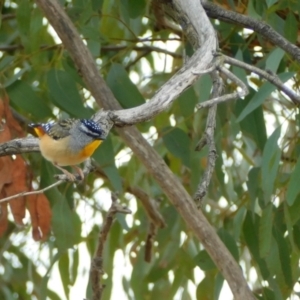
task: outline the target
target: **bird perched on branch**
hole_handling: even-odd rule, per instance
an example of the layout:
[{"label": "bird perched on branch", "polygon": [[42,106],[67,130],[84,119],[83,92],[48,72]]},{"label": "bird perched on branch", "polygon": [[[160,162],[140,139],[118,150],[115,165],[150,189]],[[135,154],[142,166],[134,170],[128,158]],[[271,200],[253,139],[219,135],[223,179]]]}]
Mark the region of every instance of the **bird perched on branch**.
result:
[{"label": "bird perched on branch", "polygon": [[64,166],[71,166],[76,169],[82,180],[84,176],[83,172],[77,165],[89,158],[106,137],[104,130],[95,121],[88,119],[70,119],[72,118],[56,122],[29,124],[29,126],[32,127],[39,138],[39,145],[41,153],[45,159],[51,162],[67,176],[70,181],[75,181],[76,179],[75,175],[62,168]]}]

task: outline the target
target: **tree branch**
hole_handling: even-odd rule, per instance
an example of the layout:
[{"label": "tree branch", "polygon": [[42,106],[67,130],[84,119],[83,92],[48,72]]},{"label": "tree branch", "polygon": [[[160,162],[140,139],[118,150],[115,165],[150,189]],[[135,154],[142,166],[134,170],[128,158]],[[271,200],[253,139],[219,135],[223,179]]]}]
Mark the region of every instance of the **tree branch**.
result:
[{"label": "tree branch", "polygon": [[286,94],[294,103],[294,104],[299,105],[300,101],[300,96],[282,82],[277,75],[263,70],[254,66],[230,57],[225,55],[224,56],[224,63],[228,63],[228,64],[243,68],[244,69],[248,71],[252,72],[258,75],[267,80],[274,85],[280,90]]},{"label": "tree branch", "polygon": [[93,300],[100,300],[102,297],[102,293],[105,286],[100,282],[101,277],[104,273],[103,268],[103,252],[105,243],[107,239],[108,234],[111,228],[114,218],[117,213],[130,214],[131,210],[118,204],[116,195],[111,194],[112,203],[110,208],[105,219],[101,230],[99,234],[98,241],[98,246],[95,254],[91,263],[90,280],[92,288],[93,294]]},{"label": "tree branch", "polygon": [[152,255],[152,251],[154,239],[156,235],[157,231],[157,228],[154,223],[150,222],[148,233],[145,245],[145,261],[150,263],[151,261]]},{"label": "tree branch", "polygon": [[236,24],[252,30],[260,34],[266,39],[270,41],[284,50],[292,56],[296,60],[300,63],[300,49],[295,45],[291,43],[281,35],[277,32],[269,25],[262,21],[259,21],[247,16],[231,11],[225,9],[211,2],[207,1],[203,1],[203,6],[207,13],[209,17],[224,21],[224,22]]},{"label": "tree branch", "polygon": [[[216,149],[214,139],[214,133],[216,125],[216,118],[217,106],[213,104],[209,109],[206,126],[205,130],[204,135],[196,146],[196,151],[199,151],[207,144],[209,148],[208,158],[208,162],[207,167],[198,186],[195,194],[194,199],[197,202],[198,208],[201,204],[202,200],[206,194],[208,187],[210,183],[213,172],[214,172],[215,164],[217,157]],[[215,70],[211,75],[213,83],[213,88],[211,97],[214,98],[218,97],[221,95],[223,87],[223,83],[221,78]]]},{"label": "tree branch", "polygon": [[0,157],[2,156],[9,155],[25,153],[32,152],[39,152],[38,140],[39,139],[31,137],[27,137],[29,138],[20,138],[16,139],[3,143],[0,144]]}]

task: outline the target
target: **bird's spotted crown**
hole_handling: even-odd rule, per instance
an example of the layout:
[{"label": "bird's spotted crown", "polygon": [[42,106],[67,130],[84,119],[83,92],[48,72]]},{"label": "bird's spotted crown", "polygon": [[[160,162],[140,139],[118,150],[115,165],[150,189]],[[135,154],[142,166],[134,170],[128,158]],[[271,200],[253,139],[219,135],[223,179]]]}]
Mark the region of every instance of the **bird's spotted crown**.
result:
[{"label": "bird's spotted crown", "polygon": [[101,140],[105,139],[104,135],[104,131],[101,129],[100,125],[93,121],[88,119],[83,119],[79,121],[86,127],[85,133],[90,136],[96,139],[101,139]]},{"label": "bird's spotted crown", "polygon": [[53,122],[50,122],[46,123],[41,123],[40,125],[46,133],[48,133],[52,127],[54,123]]}]

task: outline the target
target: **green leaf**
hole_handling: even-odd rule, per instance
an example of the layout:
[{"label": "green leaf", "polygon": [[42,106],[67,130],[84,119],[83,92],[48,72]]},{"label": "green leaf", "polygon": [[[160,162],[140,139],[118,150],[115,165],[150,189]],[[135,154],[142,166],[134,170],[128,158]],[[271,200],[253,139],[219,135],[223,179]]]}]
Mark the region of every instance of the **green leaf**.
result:
[{"label": "green leaf", "polygon": [[[134,267],[131,274],[131,286],[132,290],[134,293],[134,299],[143,299],[143,294],[145,291],[145,285],[144,285],[140,283],[146,280],[145,275],[150,272],[149,271],[150,267],[144,260],[144,251],[142,250],[137,252],[137,258],[136,256]],[[167,270],[163,268],[157,268],[157,274],[151,274],[157,276],[157,278],[161,278],[163,273],[167,274]]]},{"label": "green leaf", "polygon": [[18,3],[18,7],[16,15],[16,17],[18,24],[18,28],[21,34],[28,37],[30,30],[29,31],[30,27],[31,13],[32,8],[29,1],[23,0],[19,0]]},{"label": "green leaf", "polygon": [[250,207],[253,212],[255,211],[256,202],[258,195],[259,182],[260,168],[254,167],[256,168],[251,168],[248,174],[248,178],[247,185],[248,190],[251,203]]},{"label": "green leaf", "polygon": [[180,113],[186,118],[187,118],[191,117],[194,113],[195,106],[197,102],[197,99],[193,88],[189,88],[181,94],[178,98],[177,100],[180,108]]},{"label": "green leaf", "polygon": [[278,0],[266,0],[266,1],[268,8],[272,6],[274,4],[278,2]]},{"label": "green leaf", "polygon": [[66,298],[69,298],[70,286],[69,266],[69,264],[70,264],[68,252],[67,251],[63,253],[60,258],[58,264],[59,271],[62,283]]},{"label": "green leaf", "polygon": [[57,198],[57,203],[53,206],[52,211],[53,216],[52,217],[52,226],[55,238],[57,248],[62,252],[72,247],[80,242],[81,236],[81,224],[79,216],[73,211],[72,212],[70,208],[63,196],[58,200]]},{"label": "green leaf", "polygon": [[241,237],[240,236],[242,228],[242,226],[246,213],[247,210],[246,207],[241,207],[237,212],[234,217],[233,222],[233,237],[236,241],[237,240]]},{"label": "green leaf", "polygon": [[171,288],[169,292],[169,295],[170,299],[175,299],[175,296],[179,289],[182,287],[184,280],[185,275],[181,271],[178,267],[177,269],[174,269],[174,280],[172,284]]},{"label": "green leaf", "polygon": [[111,137],[108,137],[95,152],[94,156],[93,156],[105,173],[109,179],[113,186],[116,191],[120,191],[121,192],[123,188],[122,185],[122,180],[116,167],[115,162],[115,156],[112,142]]},{"label": "green leaf", "polygon": [[13,76],[10,77],[4,82],[3,87],[6,88],[13,84],[15,82],[19,79],[22,78],[23,75],[29,71],[30,71],[31,67],[27,62],[24,62],[23,64],[23,68],[20,69],[15,72]]},{"label": "green leaf", "polygon": [[236,242],[230,234],[224,228],[220,228],[217,233],[222,241],[235,259],[237,262],[239,259],[239,252],[237,247]]},{"label": "green leaf", "polygon": [[293,229],[293,237],[296,245],[299,250],[300,250],[300,228],[298,224],[294,226]]},{"label": "green leaf", "polygon": [[214,298],[212,298],[216,300],[219,299],[220,293],[222,289],[224,281],[224,278],[221,273],[218,273],[216,276],[215,280],[214,291]]},{"label": "green leaf", "polygon": [[[270,277],[268,280],[270,287],[274,292],[274,294],[272,294],[276,297],[270,298],[270,300],[283,300],[285,299],[282,295],[281,291],[279,287],[278,280],[277,278]],[[284,288],[286,288],[285,286]]]},{"label": "green leaf", "polygon": [[265,12],[266,8],[266,6],[265,1],[257,0],[254,0],[250,2],[253,2],[254,7],[257,13],[261,16],[263,16]]},{"label": "green leaf", "polygon": [[37,96],[37,95],[33,89],[30,85],[23,81],[17,81],[9,86],[6,90],[12,102],[16,107],[21,109],[30,114],[34,117],[40,119],[46,119],[52,116],[52,111],[41,98]]},{"label": "green leaf", "polygon": [[43,277],[38,287],[40,299],[42,300],[46,300],[48,295],[48,291],[47,287],[51,272],[54,265],[59,259],[61,255],[60,251],[59,253],[58,251],[51,259],[49,266],[46,273]]},{"label": "green leaf", "polygon": [[214,291],[214,281],[211,274],[210,276],[206,275],[206,276],[200,283],[197,288],[196,293],[196,299],[206,300],[210,300],[213,299]]},{"label": "green leaf", "polygon": [[267,58],[266,63],[266,70],[269,70],[275,73],[277,72],[279,66],[281,61],[284,56],[285,52],[280,48],[276,48],[272,51],[271,51]]},{"label": "green leaf", "polygon": [[74,285],[76,281],[78,273],[79,259],[79,252],[78,248],[70,251],[69,250],[69,255],[72,257],[71,262],[70,282],[71,285]]},{"label": "green leaf", "polygon": [[284,216],[286,223],[287,230],[288,232],[288,236],[291,246],[293,250],[295,249],[295,245],[293,235],[293,226],[290,213],[289,212],[289,207],[285,200],[282,204],[284,208]]},{"label": "green leaf", "polygon": [[300,186],[299,182],[300,176],[300,159],[298,159],[294,169],[292,173],[288,184],[286,198],[288,205],[293,205],[296,199],[300,192]]},{"label": "green leaf", "polygon": [[262,259],[260,258],[259,253],[259,241],[258,237],[259,217],[255,214],[254,214],[250,211],[248,211],[245,218],[243,226],[243,235],[247,245],[253,257],[258,264],[263,278],[266,280],[270,275],[266,262]]},{"label": "green leaf", "polygon": [[[276,90],[275,86],[268,82],[266,82],[260,87],[258,91],[253,97],[248,104],[241,113],[238,118],[237,121],[238,122],[242,121],[245,117],[262,104],[270,94]],[[291,78],[295,74],[292,72],[287,72],[278,75],[282,82],[285,82]]]},{"label": "green leaf", "polygon": [[50,94],[55,104],[63,110],[69,114],[75,117],[80,118],[87,118],[91,117],[92,113],[91,111],[84,107],[82,100],[77,89],[76,83],[70,75],[66,71],[52,69],[52,70],[48,71],[47,76],[47,80]]},{"label": "green leaf", "polygon": [[208,100],[211,92],[212,84],[210,76],[206,74],[202,75],[199,80],[197,80],[193,86],[199,99],[198,102],[202,102]]},{"label": "green leaf", "polygon": [[15,58],[14,56],[7,55],[3,57],[2,57],[0,61],[0,69],[1,71],[6,68],[8,68],[11,63],[14,63],[12,62],[16,59]]},{"label": "green leaf", "polygon": [[259,224],[259,251],[260,257],[265,258],[269,253],[271,247],[272,237],[273,217],[273,205],[274,204],[270,203],[263,209]]},{"label": "green leaf", "polygon": [[300,213],[299,215],[300,207],[300,196],[299,194],[296,198],[296,199],[292,205],[288,207],[290,218],[293,225],[297,223],[300,218]]},{"label": "green leaf", "polygon": [[53,291],[48,289],[47,292],[47,300],[61,300],[61,298],[60,295],[59,297],[57,293]]},{"label": "green leaf", "polygon": [[145,10],[146,6],[146,1],[144,0],[128,0],[128,6],[127,6],[130,18],[134,19],[143,14]]},{"label": "green leaf", "polygon": [[92,7],[93,11],[101,11],[102,5],[103,7],[103,1],[105,0],[91,0]]},{"label": "green leaf", "polygon": [[293,278],[292,274],[291,263],[289,247],[287,241],[278,230],[274,230],[274,235],[278,245],[280,261],[283,274],[284,274],[285,283],[286,283],[288,287],[292,288],[293,286]]},{"label": "green leaf", "polygon": [[[244,134],[251,137],[254,141],[259,149],[262,151],[266,141],[267,140],[266,127],[263,110],[262,106],[259,106],[249,114],[240,122],[240,126],[243,133]],[[243,111],[245,107],[247,107],[255,93],[251,89],[251,93],[242,101],[237,101],[235,105],[235,114],[238,115]]]},{"label": "green leaf", "polygon": [[201,250],[194,258],[195,263],[201,270],[206,271],[211,270],[216,268],[215,264],[214,263],[209,255],[206,250]]},{"label": "green leaf", "polygon": [[178,128],[167,127],[162,130],[163,137],[163,141],[168,150],[175,156],[182,159],[183,163],[188,167],[190,167],[190,140],[186,133],[182,130]]},{"label": "green leaf", "polygon": [[281,155],[281,151],[277,143],[281,131],[281,127],[278,127],[272,134],[267,141],[263,153],[261,170],[262,168],[262,189],[264,193],[265,204],[271,200],[271,196],[274,189],[274,185],[277,174],[278,169]]},{"label": "green leaf", "polygon": [[293,11],[290,11],[287,15],[285,22],[284,32],[285,34],[285,38],[290,41],[290,42],[295,43],[297,42],[298,30],[298,22]]},{"label": "green leaf", "polygon": [[[247,74],[245,70],[241,68],[234,66],[232,66],[232,71],[234,75],[235,75],[247,85],[248,84],[247,79]],[[235,56],[235,60],[236,59],[240,61],[244,61],[243,54],[242,50],[239,48]],[[241,101],[236,101],[239,102]]]},{"label": "green leaf", "polygon": [[130,79],[128,74],[122,65],[113,63],[111,67],[108,74],[107,79],[107,83],[110,88],[117,99],[123,108],[128,108],[138,106],[145,102],[143,97],[137,88]]}]

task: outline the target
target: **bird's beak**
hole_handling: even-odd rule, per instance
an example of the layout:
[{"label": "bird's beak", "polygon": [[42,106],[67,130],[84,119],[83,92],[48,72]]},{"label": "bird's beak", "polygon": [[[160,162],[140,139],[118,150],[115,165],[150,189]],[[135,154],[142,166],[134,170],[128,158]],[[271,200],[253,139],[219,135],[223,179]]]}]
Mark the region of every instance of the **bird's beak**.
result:
[{"label": "bird's beak", "polygon": [[27,125],[29,126],[27,127],[33,128],[35,133],[36,133],[38,137],[40,137],[44,135],[45,133],[45,132],[42,126],[40,125],[42,124],[36,123],[31,123]]}]

